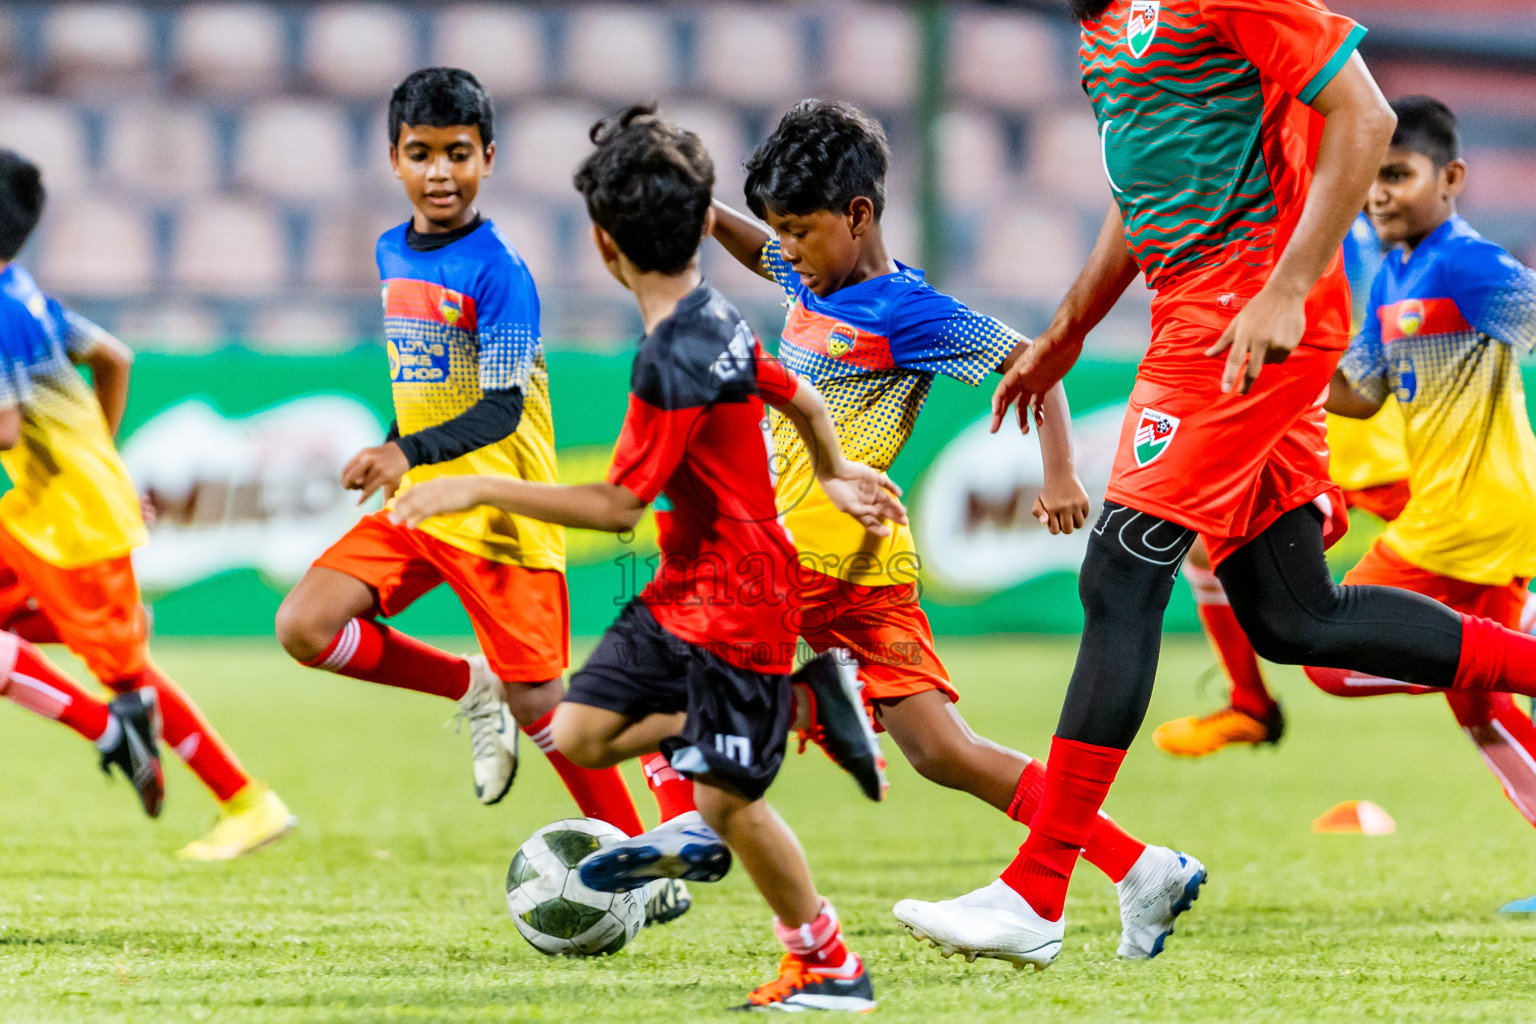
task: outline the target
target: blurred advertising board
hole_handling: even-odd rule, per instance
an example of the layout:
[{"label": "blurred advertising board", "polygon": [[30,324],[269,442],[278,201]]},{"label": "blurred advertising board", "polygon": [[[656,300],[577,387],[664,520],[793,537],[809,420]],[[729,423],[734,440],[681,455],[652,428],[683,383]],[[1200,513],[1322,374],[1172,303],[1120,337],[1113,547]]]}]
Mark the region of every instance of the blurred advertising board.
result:
[{"label": "blurred advertising board", "polygon": [[[337,356],[275,356],[234,349],[198,356],[142,355],[138,361],[121,451],[154,516],[150,542],[134,556],[161,635],[258,635],[270,632],[277,603],[313,560],[364,512],[336,481],[343,463],[360,447],[378,443],[392,417],[384,350],[362,348]],[[978,390],[941,378],[891,476],[906,489],[920,554],[924,605],[938,633],[1076,632],[1082,623],[1075,581],[1087,534],[1051,538],[1028,514],[1042,479],[1038,445],[1010,427],[993,436],[986,429],[990,384]],[[625,410],[630,356],[554,352],[548,357],[561,475],[566,483],[602,479]],[[650,517],[630,537],[569,530],[567,540],[573,633],[594,636],[611,621],[656,549]],[[1103,493],[1135,367],[1133,362],[1084,360],[1069,377],[1079,474],[1096,504]],[[467,635],[469,625],[445,586],[396,619],[401,628],[428,635]],[[1195,629],[1193,606],[1183,586],[1176,587],[1168,628]],[[1355,549],[1369,538],[1363,534],[1345,541]]]}]

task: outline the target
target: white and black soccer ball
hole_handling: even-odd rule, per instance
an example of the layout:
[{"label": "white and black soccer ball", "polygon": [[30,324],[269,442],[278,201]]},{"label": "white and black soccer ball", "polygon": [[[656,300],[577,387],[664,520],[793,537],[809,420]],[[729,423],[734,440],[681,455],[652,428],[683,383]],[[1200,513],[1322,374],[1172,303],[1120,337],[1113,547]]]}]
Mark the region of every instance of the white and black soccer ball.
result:
[{"label": "white and black soccer ball", "polygon": [[627,838],[622,831],[598,819],[563,819],[537,830],[516,852],[507,875],[507,904],[517,930],[533,947],[548,955],[587,956],[616,953],[639,932],[645,920],[645,903],[640,890],[621,893],[600,892],[583,885],[576,869],[579,861],[602,846]]}]

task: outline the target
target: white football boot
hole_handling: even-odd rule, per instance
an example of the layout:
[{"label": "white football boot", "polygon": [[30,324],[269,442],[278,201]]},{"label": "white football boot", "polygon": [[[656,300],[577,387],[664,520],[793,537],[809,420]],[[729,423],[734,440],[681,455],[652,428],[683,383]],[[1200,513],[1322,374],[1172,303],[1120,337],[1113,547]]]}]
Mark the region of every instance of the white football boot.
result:
[{"label": "white football boot", "polygon": [[1191,908],[1207,878],[1207,871],[1201,863],[1191,856],[1161,847],[1148,845],[1125,877],[1116,884],[1123,928],[1118,955],[1128,959],[1150,959],[1160,954],[1178,916]]},{"label": "white football boot", "polygon": [[732,857],[729,848],[705,823],[697,810],[679,815],[641,835],[607,844],[583,859],[578,866],[580,881],[591,889],[607,892],[622,892],[636,889],[658,880],[675,879],[706,883],[716,882],[725,876],[731,865]]},{"label": "white football boot", "polygon": [[466,655],[471,671],[469,688],[460,702],[458,717],[468,721],[471,735],[475,794],[483,804],[491,805],[500,801],[510,789],[518,767],[518,726],[504,700],[501,683],[482,654]]},{"label": "white football boot", "polygon": [[691,909],[692,901],[690,892],[685,882],[679,879],[669,878],[653,880],[642,889],[646,905],[644,927],[669,923],[681,917]]},{"label": "white football boot", "polygon": [[946,958],[960,953],[970,963],[981,957],[1004,960],[1019,968],[1032,965],[1037,971],[1045,969],[1057,958],[1062,946],[1065,918],[1051,923],[1040,916],[1026,900],[1000,879],[992,884],[952,900],[933,902],[902,900],[895,905],[893,912],[915,939],[933,944]]}]

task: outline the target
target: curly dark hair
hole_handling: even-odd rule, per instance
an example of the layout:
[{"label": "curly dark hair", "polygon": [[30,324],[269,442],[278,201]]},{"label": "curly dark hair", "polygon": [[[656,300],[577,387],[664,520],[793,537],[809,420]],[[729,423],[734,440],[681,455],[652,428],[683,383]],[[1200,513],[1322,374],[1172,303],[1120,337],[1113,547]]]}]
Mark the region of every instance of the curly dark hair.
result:
[{"label": "curly dark hair", "polygon": [[494,116],[491,102],[486,92],[474,75],[463,69],[444,67],[431,67],[413,71],[393,91],[388,105],[387,124],[391,146],[397,144],[402,125],[421,125],[435,127],[446,127],[462,125],[478,127],[483,147],[494,141]]},{"label": "curly dark hair", "polygon": [[746,175],[745,190],[748,207],[761,219],[769,209],[778,214],[798,215],[823,210],[844,212],[857,196],[871,200],[878,220],[886,203],[884,181],[891,155],[884,128],[874,119],[848,103],[806,99],[785,114],[773,132],[745,162]]},{"label": "curly dark hair", "polygon": [[584,195],[591,220],[611,235],[620,250],[640,271],[676,274],[685,270],[699,248],[716,178],[711,158],[697,135],[658,117],[656,103],[631,106],[596,123],[589,134],[596,148],[581,164],[574,175],[574,187]]},{"label": "curly dark hair", "polygon": [[39,221],[45,204],[46,196],[38,166],[13,150],[0,148],[0,260],[10,260],[16,256]]}]

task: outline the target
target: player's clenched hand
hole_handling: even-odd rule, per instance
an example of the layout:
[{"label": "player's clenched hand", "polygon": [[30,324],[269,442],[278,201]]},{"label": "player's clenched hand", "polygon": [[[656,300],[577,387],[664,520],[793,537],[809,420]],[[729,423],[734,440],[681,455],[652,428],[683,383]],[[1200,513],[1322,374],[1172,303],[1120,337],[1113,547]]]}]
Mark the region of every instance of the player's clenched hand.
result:
[{"label": "player's clenched hand", "polygon": [[390,510],[390,518],[396,524],[414,528],[426,519],[436,515],[465,510],[485,502],[478,478],[470,476],[434,478],[412,486],[396,501]]},{"label": "player's clenched hand", "polygon": [[404,475],[410,468],[409,462],[400,447],[392,441],[382,445],[364,449],[353,456],[341,473],[341,483],[345,489],[362,491],[357,504],[362,504],[376,491],[382,489],[386,498],[393,497]]},{"label": "player's clenched hand", "polygon": [[992,397],[991,433],[997,432],[1010,406],[1014,406],[1019,427],[1022,433],[1029,433],[1031,417],[1037,425],[1043,420],[1045,395],[1070,371],[1081,351],[1082,341],[1059,338],[1047,332],[1035,340],[1020,356],[1016,363],[1005,372]]},{"label": "player's clenched hand", "polygon": [[1241,394],[1248,394],[1264,364],[1284,361],[1299,344],[1306,329],[1305,294],[1295,295],[1272,289],[1266,285],[1231,321],[1216,344],[1206,351],[1207,357],[1228,353],[1221,381],[1221,392],[1230,393],[1235,389]]},{"label": "player's clenched hand", "polygon": [[1089,497],[1076,474],[1072,473],[1065,480],[1047,480],[1034,502],[1032,513],[1037,520],[1047,527],[1051,535],[1068,534],[1083,527],[1089,514]]},{"label": "player's clenched hand", "polygon": [[905,525],[908,521],[906,510],[899,498],[902,492],[886,475],[862,463],[845,460],[839,471],[820,480],[822,488],[835,507],[855,518],[871,532],[879,536],[888,536],[891,532],[890,520]]}]

